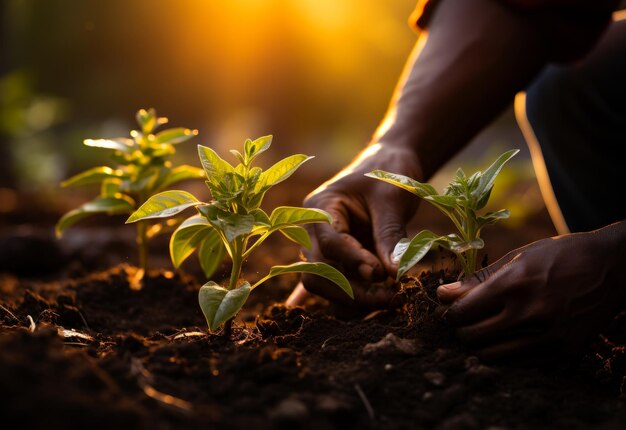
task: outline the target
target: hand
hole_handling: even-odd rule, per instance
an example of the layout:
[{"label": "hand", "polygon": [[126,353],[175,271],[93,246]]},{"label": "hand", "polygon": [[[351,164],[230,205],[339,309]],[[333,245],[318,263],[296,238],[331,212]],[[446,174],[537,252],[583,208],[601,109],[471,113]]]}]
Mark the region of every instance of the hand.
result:
[{"label": "hand", "polygon": [[623,267],[626,262],[626,222],[620,222],[593,232],[572,234],[541,240],[511,252],[498,261],[468,279],[439,287],[437,293],[442,302],[450,305],[445,315],[446,320],[456,328],[459,338],[478,351],[478,355],[487,360],[510,358],[537,359],[566,353],[579,352],[591,338],[607,325],[614,316],[626,306],[626,278]]},{"label": "hand", "polygon": [[364,174],[376,169],[382,169],[420,179],[419,166],[416,155],[412,149],[396,146],[386,146],[382,144],[374,144],[365,149],[352,163],[306,198],[303,206],[322,209],[333,215],[333,223],[307,226],[312,239],[312,249],[304,253],[307,260],[327,262],[340,270],[350,279],[355,295],[354,302],[330,283],[317,276],[303,276],[303,283],[307,290],[338,303],[369,308],[386,306],[394,295],[393,291],[382,286],[372,286],[372,282],[383,281],[394,275],[397,269],[391,260],[391,252],[398,241],[406,235],[405,224],[414,214],[419,200],[407,192],[391,185],[365,177]]}]

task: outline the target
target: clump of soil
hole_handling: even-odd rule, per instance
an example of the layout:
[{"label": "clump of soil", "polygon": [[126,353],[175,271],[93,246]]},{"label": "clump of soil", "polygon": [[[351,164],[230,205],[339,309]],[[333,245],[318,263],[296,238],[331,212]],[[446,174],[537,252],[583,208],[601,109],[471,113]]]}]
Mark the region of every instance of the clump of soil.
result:
[{"label": "clump of soil", "polygon": [[[622,428],[626,416],[620,396],[626,368],[625,340],[626,316],[619,316],[614,325],[583,359],[550,366],[521,367],[484,364],[457,342],[452,331],[441,322],[435,291],[438,284],[453,279],[445,270],[403,279],[401,295],[404,305],[398,309],[379,311],[358,319],[342,320],[329,315],[323,307],[289,309],[277,304],[270,306],[257,318],[254,303],[235,324],[231,338],[206,333],[204,319],[197,305],[198,282],[191,276],[156,270],[145,279],[142,289],[137,289],[136,268],[123,265],[82,278],[56,282],[27,281],[6,276],[0,284],[0,392],[3,398],[0,409],[4,422],[15,422],[23,428],[106,428],[221,428],[389,429],[578,428]],[[294,283],[275,285],[273,298],[286,295]]]}]

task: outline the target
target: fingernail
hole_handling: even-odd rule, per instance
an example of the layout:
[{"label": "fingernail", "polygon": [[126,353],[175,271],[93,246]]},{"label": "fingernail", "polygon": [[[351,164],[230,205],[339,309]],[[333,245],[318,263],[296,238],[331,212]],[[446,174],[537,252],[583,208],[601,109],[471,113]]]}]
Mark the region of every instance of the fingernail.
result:
[{"label": "fingernail", "polygon": [[441,285],[439,288],[445,289],[451,291],[455,290],[461,287],[461,281],[458,281],[448,284]]}]

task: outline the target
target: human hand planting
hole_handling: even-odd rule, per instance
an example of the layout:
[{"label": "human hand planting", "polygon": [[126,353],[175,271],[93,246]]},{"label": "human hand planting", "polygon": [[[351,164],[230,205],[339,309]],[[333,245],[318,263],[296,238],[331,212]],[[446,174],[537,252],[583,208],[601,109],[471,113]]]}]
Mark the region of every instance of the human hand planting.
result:
[{"label": "human hand planting", "polygon": [[374,144],[365,149],[351,164],[308,196],[304,203],[305,207],[324,209],[333,216],[333,225],[319,224],[306,226],[312,238],[311,251],[305,250],[304,255],[309,261],[323,261],[336,267],[349,277],[355,296],[354,303],[322,278],[303,275],[303,284],[307,290],[335,302],[369,308],[380,307],[388,304],[394,295],[394,291],[380,286],[372,286],[372,282],[383,281],[395,274],[397,268],[391,260],[391,254],[397,242],[406,235],[405,226],[417,208],[417,199],[407,199],[404,191],[366,177],[365,173],[383,167],[413,177],[419,177],[417,157],[412,149],[380,144]]},{"label": "human hand planting", "polygon": [[541,356],[577,352],[613,318],[626,305],[626,275],[622,267],[626,256],[626,220],[592,232],[571,234],[541,240],[513,251],[468,279],[439,287],[437,293],[442,302],[450,306],[445,314],[446,321],[457,328],[457,335],[486,360],[497,360],[507,358],[537,358]]}]

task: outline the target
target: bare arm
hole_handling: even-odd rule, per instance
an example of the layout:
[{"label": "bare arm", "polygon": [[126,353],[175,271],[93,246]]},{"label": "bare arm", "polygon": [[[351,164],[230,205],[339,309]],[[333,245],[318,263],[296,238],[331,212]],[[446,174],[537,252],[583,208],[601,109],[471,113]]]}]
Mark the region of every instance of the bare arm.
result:
[{"label": "bare arm", "polygon": [[[391,298],[390,292],[370,287],[372,281],[381,280],[396,272],[389,256],[398,240],[406,236],[405,225],[415,212],[417,203],[403,192],[380,182],[365,178],[363,174],[375,169],[382,169],[426,180],[488,123],[511,101],[514,94],[523,87],[540,71],[546,61],[536,29],[524,16],[492,0],[444,0],[438,7],[430,23],[429,31],[421,34],[401,77],[384,120],[367,148],[348,166],[308,196],[305,202],[306,206],[324,208],[334,216],[333,226],[319,225],[312,227],[313,249],[306,256],[310,259],[334,264],[350,276],[357,296],[357,303],[369,307],[381,306]],[[334,300],[342,301],[324,281],[314,277],[306,277],[302,280],[308,290]]]}]

